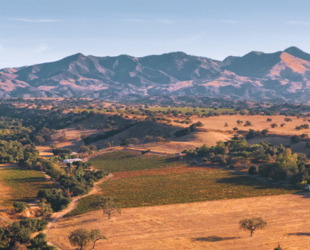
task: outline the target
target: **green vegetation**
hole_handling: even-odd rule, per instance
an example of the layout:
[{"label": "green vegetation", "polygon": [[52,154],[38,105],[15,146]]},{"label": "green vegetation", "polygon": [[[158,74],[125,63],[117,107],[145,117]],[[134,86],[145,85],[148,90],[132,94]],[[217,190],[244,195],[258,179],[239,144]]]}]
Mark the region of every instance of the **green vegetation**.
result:
[{"label": "green vegetation", "polygon": [[91,164],[97,169],[103,170],[108,173],[139,170],[161,168],[179,166],[183,164],[174,157],[170,157],[151,155],[141,155],[141,153],[137,152],[116,151],[109,153],[103,154],[90,159]]},{"label": "green vegetation", "polygon": [[36,199],[38,191],[42,188],[51,188],[54,184],[45,180],[43,173],[33,170],[28,170],[16,168],[6,168],[4,169],[0,169],[0,180],[4,185],[9,187],[9,195],[6,197],[2,197],[1,205],[8,206],[12,206],[15,201],[30,201]]},{"label": "green vegetation", "polygon": [[210,171],[196,172],[164,175],[142,176],[123,179],[119,179],[107,182],[100,185],[103,191],[101,195],[93,195],[81,199],[76,210],[72,211],[68,216],[76,215],[100,209],[98,201],[98,197],[107,195],[113,197],[115,201],[121,208],[172,204],[205,201],[225,199],[230,199],[261,196],[276,195],[294,193],[297,191],[289,188],[276,186],[256,180],[228,170],[214,170]]},{"label": "green vegetation", "polygon": [[[208,161],[226,166],[232,163],[240,162],[240,160],[259,164],[259,166],[256,170],[260,176],[276,181],[280,181],[292,184],[297,186],[304,181],[310,183],[310,179],[309,175],[310,169],[306,155],[301,153],[297,154],[292,154],[291,150],[285,148],[282,144],[274,146],[272,144],[265,142],[261,142],[260,144],[248,145],[246,140],[235,136],[232,140],[225,142],[220,141],[216,146],[209,147],[205,145],[195,150],[184,150],[187,156],[191,157],[196,156],[203,157],[204,162]],[[256,173],[252,167],[249,171],[254,174]]]},{"label": "green vegetation", "polygon": [[[27,218],[19,221],[14,222],[10,225],[6,227],[0,227],[0,249],[8,250],[9,249],[14,249],[11,247],[18,245],[21,247],[16,249],[25,249],[46,250],[53,250],[57,249],[53,247],[48,247],[46,243],[44,234],[38,234],[40,235],[31,240],[31,234],[42,231],[45,229],[48,223],[46,220]],[[32,245],[26,248],[30,240]]]}]

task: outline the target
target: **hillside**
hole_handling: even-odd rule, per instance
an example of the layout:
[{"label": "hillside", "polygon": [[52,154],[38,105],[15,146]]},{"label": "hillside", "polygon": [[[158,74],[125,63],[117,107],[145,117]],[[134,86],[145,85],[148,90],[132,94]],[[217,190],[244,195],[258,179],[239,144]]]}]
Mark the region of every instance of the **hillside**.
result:
[{"label": "hillside", "polygon": [[80,53],[65,58],[58,61],[17,68],[8,68],[0,70],[0,97],[68,97],[77,96],[82,97],[103,98],[107,100],[116,100],[145,97],[155,95],[165,95],[178,96],[193,95],[250,100],[255,101],[263,100],[297,102],[310,102],[310,55],[295,47],[291,47],[286,50],[268,54],[261,52],[251,52],[241,57],[228,56],[224,61],[213,60],[208,58],[188,55],[182,52],[176,52],[160,55],[155,55],[138,58],[126,55],[122,55],[115,57],[106,57],[86,56]]}]

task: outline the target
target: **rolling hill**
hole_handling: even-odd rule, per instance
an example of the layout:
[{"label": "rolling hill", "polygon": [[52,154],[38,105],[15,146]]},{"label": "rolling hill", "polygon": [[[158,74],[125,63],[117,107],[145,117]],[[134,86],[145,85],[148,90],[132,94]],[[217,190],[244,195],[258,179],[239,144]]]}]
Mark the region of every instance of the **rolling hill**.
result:
[{"label": "rolling hill", "polygon": [[129,98],[136,98],[157,95],[166,95],[177,96],[194,95],[214,97],[222,97],[245,100],[258,101],[265,100],[285,102],[310,102],[310,55],[295,47],[290,47],[285,50],[272,53],[266,53],[253,51],[241,57],[230,56],[222,61],[213,60],[205,57],[193,56],[180,52],[174,52],[161,55],[153,55],[139,58],[126,55],[122,55],[115,57],[106,57],[86,56],[80,53],[65,58],[58,61],[17,68],[8,68],[0,70],[0,97],[85,97],[100,98],[108,100],[117,100]]}]

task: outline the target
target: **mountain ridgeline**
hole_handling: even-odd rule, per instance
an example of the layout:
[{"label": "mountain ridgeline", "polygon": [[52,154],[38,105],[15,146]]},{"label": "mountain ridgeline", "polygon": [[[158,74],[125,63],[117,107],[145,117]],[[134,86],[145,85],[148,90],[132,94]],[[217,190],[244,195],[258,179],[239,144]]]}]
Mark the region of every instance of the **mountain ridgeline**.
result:
[{"label": "mountain ridgeline", "polygon": [[55,62],[45,63],[17,68],[8,68],[0,70],[0,97],[82,97],[99,98],[107,100],[123,100],[158,95],[183,96],[190,95],[237,99],[242,100],[259,101],[266,100],[278,102],[290,102],[297,103],[310,101],[310,55],[295,47],[291,47],[285,50],[273,53],[251,52],[241,57],[230,56],[222,61],[214,60],[208,58],[188,55],[182,52],[176,52],[160,55],[153,55],[139,58],[126,55],[122,55],[115,57],[106,57],[86,56],[79,53]]}]

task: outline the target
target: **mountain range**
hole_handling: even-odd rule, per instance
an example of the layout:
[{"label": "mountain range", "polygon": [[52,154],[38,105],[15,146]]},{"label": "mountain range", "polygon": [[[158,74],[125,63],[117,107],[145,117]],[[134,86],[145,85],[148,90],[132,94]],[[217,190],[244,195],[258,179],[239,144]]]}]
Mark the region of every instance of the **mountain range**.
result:
[{"label": "mountain range", "polygon": [[80,53],[65,58],[58,61],[17,68],[7,68],[0,70],[0,97],[88,97],[109,100],[123,100],[127,98],[136,98],[157,95],[183,96],[188,95],[229,98],[241,100],[259,101],[266,100],[278,102],[290,102],[297,103],[310,101],[310,55],[296,47],[290,47],[281,52],[267,53],[253,51],[241,57],[230,56],[221,61],[204,57],[194,56],[181,52],[175,52],[159,55],[152,55],[138,58],[133,56],[123,55],[112,57],[106,57],[86,56]]}]

